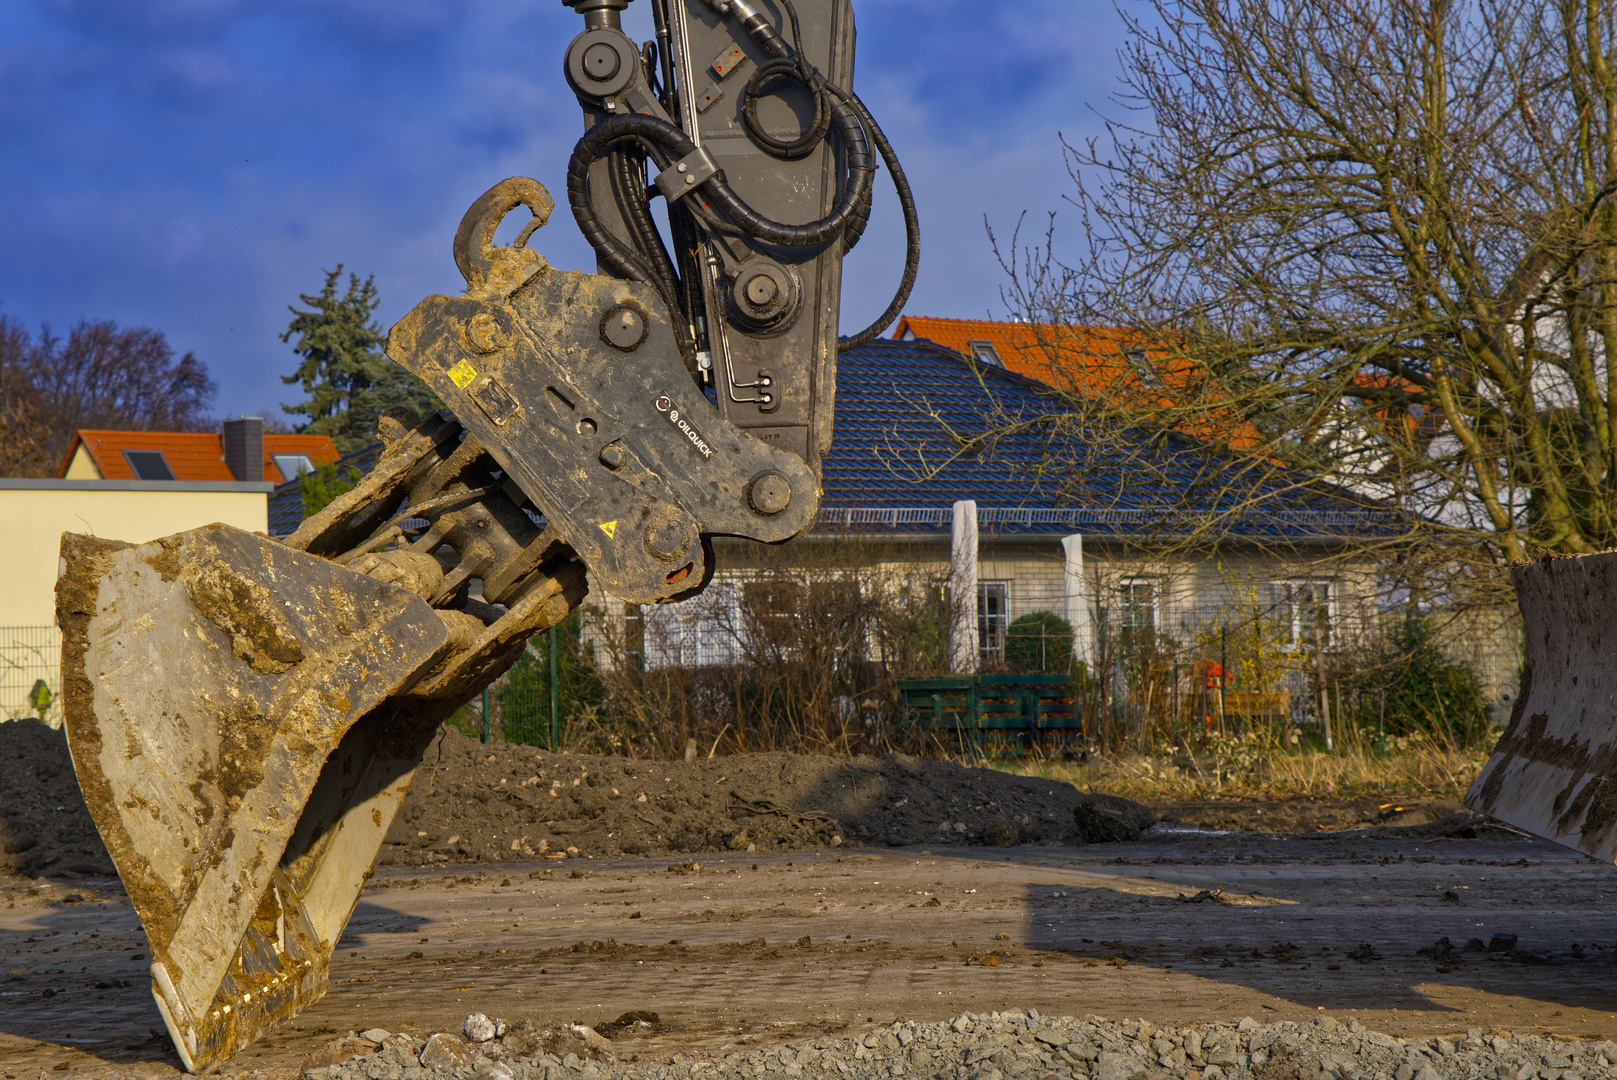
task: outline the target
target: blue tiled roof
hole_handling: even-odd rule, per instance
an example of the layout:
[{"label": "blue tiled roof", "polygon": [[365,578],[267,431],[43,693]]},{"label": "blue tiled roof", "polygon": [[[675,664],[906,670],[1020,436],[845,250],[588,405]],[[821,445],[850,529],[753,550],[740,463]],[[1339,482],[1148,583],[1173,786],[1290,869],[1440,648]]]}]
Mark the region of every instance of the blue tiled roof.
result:
[{"label": "blue tiled roof", "polygon": [[1290,540],[1397,534],[1403,521],[1397,511],[1343,489],[1273,467],[1231,457],[1188,436],[1073,419],[1071,405],[1047,385],[995,368],[978,365],[932,342],[880,340],[842,354],[838,364],[834,442],[823,464],[823,527],[928,532],[949,530],[951,505],[958,500],[975,500],[984,531],[1169,537],[1201,529],[1217,535],[1255,539]]},{"label": "blue tiled roof", "polygon": [[[268,529],[271,536],[281,540],[296,531],[304,519],[304,514],[300,480],[292,480],[277,486],[269,497],[268,510]],[[350,467],[356,468],[362,476],[369,474],[374,467],[383,447],[382,443],[376,442],[340,458],[335,464],[338,476],[346,475]]]},{"label": "blue tiled roof", "polygon": [[[914,532],[949,532],[954,501],[977,501],[980,528],[988,532],[1142,537],[1182,535],[1198,528],[1225,536],[1276,541],[1397,535],[1404,521],[1395,510],[1337,487],[1228,457],[1188,436],[1070,420],[1071,405],[1047,385],[997,368],[975,366],[959,354],[927,341],[879,340],[839,356],[833,447],[823,463],[823,507],[819,529]],[[298,482],[278,486],[270,500],[270,534],[289,536],[304,519]],[[340,459],[338,467],[370,472],[382,448],[379,442]],[[979,449],[961,454],[962,441],[980,440]]]}]

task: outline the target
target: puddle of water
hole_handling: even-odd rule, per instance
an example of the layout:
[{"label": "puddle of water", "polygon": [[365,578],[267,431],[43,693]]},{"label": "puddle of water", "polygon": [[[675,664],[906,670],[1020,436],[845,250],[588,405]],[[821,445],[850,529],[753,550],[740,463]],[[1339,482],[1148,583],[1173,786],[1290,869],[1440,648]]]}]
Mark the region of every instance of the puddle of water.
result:
[{"label": "puddle of water", "polygon": [[1142,834],[1142,838],[1191,835],[1214,836],[1230,835],[1230,831],[1204,828],[1197,826],[1163,822],[1159,822],[1146,829]]}]

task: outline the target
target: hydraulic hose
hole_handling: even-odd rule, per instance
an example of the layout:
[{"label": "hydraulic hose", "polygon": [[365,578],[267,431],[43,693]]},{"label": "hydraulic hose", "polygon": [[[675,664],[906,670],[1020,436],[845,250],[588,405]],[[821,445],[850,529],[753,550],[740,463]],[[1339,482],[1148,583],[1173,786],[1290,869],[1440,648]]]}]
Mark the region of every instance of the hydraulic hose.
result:
[{"label": "hydraulic hose", "polygon": [[[897,156],[881,129],[857,96],[849,92],[847,96],[851,105],[855,108],[888,168],[900,203],[906,232],[906,257],[900,282],[887,308],[875,321],[856,334],[839,339],[838,353],[859,347],[872,341],[896,319],[909,299],[918,274],[920,255],[920,230],[914,196]],[[848,250],[856,243],[868,219],[869,207],[868,202],[856,232],[850,223],[850,234],[846,244]],[[843,94],[841,90],[827,84],[831,94]]]},{"label": "hydraulic hose", "polygon": [[[835,85],[803,57],[798,16],[790,0],[780,0],[790,19],[791,46],[750,3],[736,12],[746,31],[776,59],[760,66],[745,86],[741,110],[743,123],[754,140],[769,153],[790,160],[811,152],[835,126],[844,148],[846,176],[830,212],[818,220],[799,225],[775,221],[757,212],[735,193],[720,170],[668,209],[675,218],[681,210],[713,231],[723,231],[727,222],[753,241],[785,247],[812,247],[841,237],[844,254],[856,245],[869,222],[875,166],[872,145],[891,173],[905,222],[906,254],[902,278],[883,316],[866,328],[839,341],[838,352],[869,343],[898,316],[912,291],[919,267],[919,225],[913,194],[892,146],[858,96]],[[690,362],[696,343],[687,341],[693,296],[684,275],[677,270],[649,213],[647,201],[656,191],[644,189],[631,150],[619,146],[609,154],[613,194],[631,234],[626,243],[601,225],[593,204],[589,174],[592,163],[619,143],[634,143],[662,170],[697,150],[695,145],[680,127],[646,114],[617,114],[596,125],[577,142],[566,171],[569,203],[582,234],[610,273],[654,286],[680,326],[675,335]],[[813,98],[814,117],[806,132],[790,140],[776,139],[763,129],[757,115],[757,97],[777,81],[796,78]]]},{"label": "hydraulic hose", "polygon": [[[701,195],[748,236],[760,242],[789,247],[805,247],[823,243],[837,236],[862,206],[867,206],[875,169],[856,112],[843,100],[832,106],[832,121],[844,138],[847,149],[848,176],[830,212],[819,220],[800,225],[781,223],[759,214],[730,188],[721,170],[697,186],[694,194]],[[576,145],[568,164],[567,180],[570,206],[587,241],[596,248],[598,238],[609,243],[609,234],[598,223],[590,200],[588,171],[591,162],[615,142],[633,140],[674,161],[695,152],[696,146],[681,129],[659,118],[644,114],[626,114],[610,117],[589,130]]]}]

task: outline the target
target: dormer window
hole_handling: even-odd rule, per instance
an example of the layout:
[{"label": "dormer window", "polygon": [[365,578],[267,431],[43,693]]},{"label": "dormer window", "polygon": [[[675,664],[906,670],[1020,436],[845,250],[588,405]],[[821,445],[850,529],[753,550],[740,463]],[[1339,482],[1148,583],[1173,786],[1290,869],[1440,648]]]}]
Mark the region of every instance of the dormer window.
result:
[{"label": "dormer window", "polygon": [[161,450],[123,450],[123,456],[137,480],[146,481],[175,481],[175,476]]},{"label": "dormer window", "polygon": [[1128,363],[1139,375],[1143,384],[1159,389],[1162,385],[1161,380],[1149,360],[1146,350],[1142,348],[1128,348],[1123,350],[1123,356]]},{"label": "dormer window", "polygon": [[311,458],[305,454],[272,454],[272,459],[284,481],[291,481],[304,474],[310,474],[315,471]]},{"label": "dormer window", "polygon": [[992,367],[1003,368],[1004,364],[991,343],[984,341],[969,341],[968,346],[972,355],[979,363]]}]

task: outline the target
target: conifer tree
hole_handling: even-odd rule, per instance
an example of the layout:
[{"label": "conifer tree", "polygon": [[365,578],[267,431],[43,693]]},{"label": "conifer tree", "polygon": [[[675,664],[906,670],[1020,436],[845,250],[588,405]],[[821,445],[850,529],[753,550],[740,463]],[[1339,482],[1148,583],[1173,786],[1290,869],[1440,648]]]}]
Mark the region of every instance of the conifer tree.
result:
[{"label": "conifer tree", "polygon": [[350,272],[345,295],[339,295],[338,287],[344,268],[342,264],[327,272],[324,285],[318,294],[299,294],[307,310],[288,305],[294,317],[280,339],[292,343],[301,360],[294,374],[281,377],[284,384],[300,384],[308,398],[303,402],[281,406],[286,413],[307,417],[297,432],[329,435],[341,454],[348,454],[375,442],[378,417],[388,409],[399,405],[419,415],[442,408],[442,403],[423,382],[388,359],[380,349],[386,337],[372,316],[380,302],[373,275],[362,282]]}]

